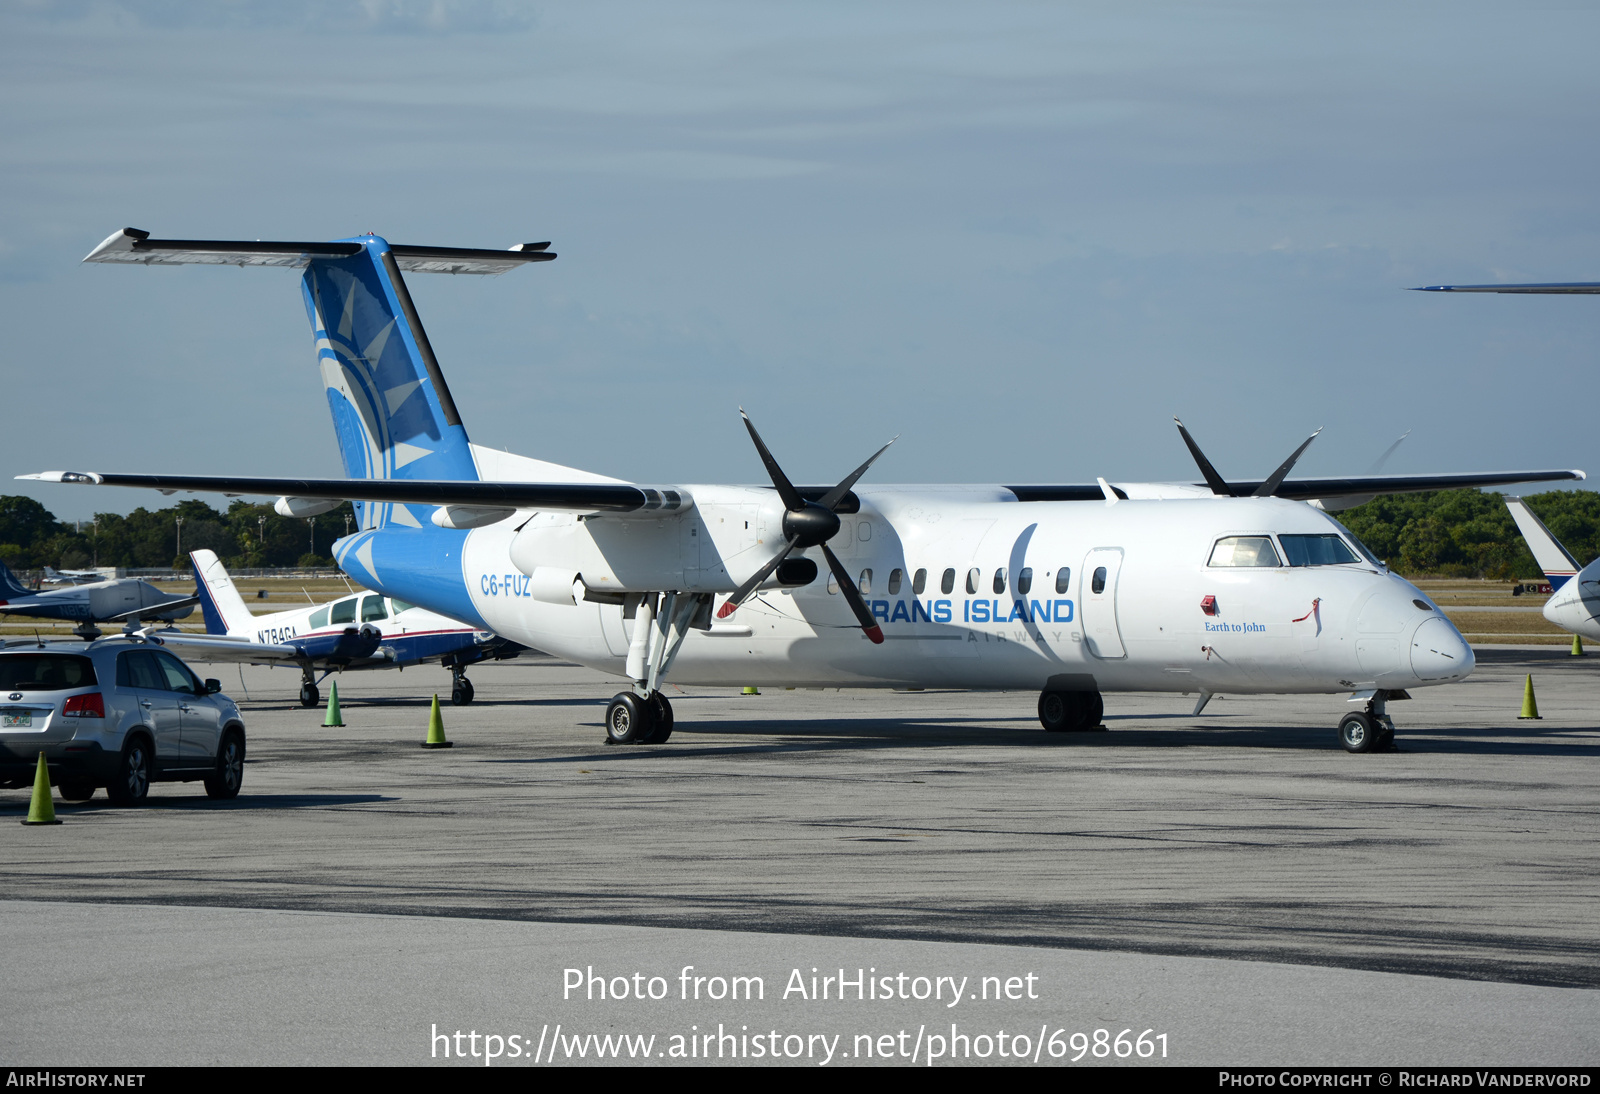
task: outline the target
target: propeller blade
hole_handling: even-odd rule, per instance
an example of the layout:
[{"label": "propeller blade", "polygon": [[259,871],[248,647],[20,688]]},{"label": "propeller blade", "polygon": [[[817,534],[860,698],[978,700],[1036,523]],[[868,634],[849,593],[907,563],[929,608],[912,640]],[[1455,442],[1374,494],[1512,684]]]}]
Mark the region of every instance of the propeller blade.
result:
[{"label": "propeller blade", "polygon": [[1180,420],[1174,417],[1181,436],[1196,462],[1202,475],[1214,494],[1222,496],[1235,496],[1234,492],[1206,457]]},{"label": "propeller blade", "polygon": [[1412,430],[1408,430],[1387,449],[1370,468],[1367,474],[1374,475],[1378,473],[1398,448],[1409,435]]},{"label": "propeller blade", "polygon": [[839,587],[840,592],[849,604],[866,635],[875,644],[880,644],[885,640],[881,628],[862,599],[855,583],[831,549],[824,543],[821,548]]},{"label": "propeller blade", "polygon": [[806,504],[790,481],[783,472],[760,436],[749,417],[741,407],[740,413],[769,475],[773,482],[786,509],[796,511],[804,509]]},{"label": "propeller blade", "polygon": [[1321,432],[1321,427],[1305,440],[1274,473],[1255,490],[1252,496],[1259,497],[1269,497],[1275,492],[1303,453]]},{"label": "propeller blade", "polygon": [[883,446],[866,461],[819,500],[818,504],[824,508],[831,510],[873,464],[898,438],[898,434]]},{"label": "propeller blade", "polygon": [[764,582],[782,563],[795,547],[795,541],[790,540],[774,558],[739,586],[718,611],[717,618],[725,618],[732,614],[756,588]]}]

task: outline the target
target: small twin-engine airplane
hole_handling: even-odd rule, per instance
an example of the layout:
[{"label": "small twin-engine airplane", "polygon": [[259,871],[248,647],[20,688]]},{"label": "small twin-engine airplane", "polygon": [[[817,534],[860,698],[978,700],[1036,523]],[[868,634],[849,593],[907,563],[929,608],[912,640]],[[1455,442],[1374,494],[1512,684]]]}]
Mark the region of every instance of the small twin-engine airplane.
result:
[{"label": "small twin-engine airplane", "polygon": [[1578,561],[1519,497],[1507,496],[1504,500],[1537,562],[1546,576],[1553,592],[1543,609],[1544,617],[1563,630],[1600,641],[1600,558],[1581,568]]},{"label": "small twin-engine airplane", "polygon": [[95,623],[134,621],[144,619],[175,620],[188,617],[197,601],[197,596],[174,596],[138,579],[126,578],[40,592],[27,589],[4,564],[0,562],[0,613],[35,618],[78,622],[77,632],[89,638],[100,635]]},{"label": "small twin-engine airplane", "polygon": [[606,708],[607,736],[616,743],[665,742],[674,723],[663,680],[709,685],[1036,689],[1040,722],[1053,731],[1097,728],[1106,691],[1198,692],[1197,714],[1214,693],[1349,693],[1364,706],[1339,722],[1342,746],[1357,753],[1385,747],[1394,731],[1385,705],[1411,688],[1462,679],[1474,668],[1473,653],[1452,624],[1422,592],[1390,572],[1326,512],[1383,493],[1584,477],[1576,470],[1288,480],[1305,443],[1264,482],[1226,482],[1183,431],[1206,482],[856,487],[883,449],[832,487],[795,487],[746,417],[745,422],[772,486],[636,484],[471,445],[401,271],[492,274],[555,257],[542,242],[499,251],[393,245],[374,234],[328,243],[159,240],[129,228],[106,239],[85,261],[153,265],[199,263],[297,267],[347,478],[326,480],[55,471],[25,477],[59,482],[281,496],[287,506],[332,499],[355,501],[361,528],[334,545],[341,567],[368,587],[630,681]]},{"label": "small twin-engine airplane", "polygon": [[208,632],[203,636],[171,630],[146,629],[143,634],[194,661],[297,665],[302,672],[301,705],[310,708],[320,702],[319,682],[334,671],[400,668],[437,660],[452,673],[452,702],[459,705],[472,702],[475,688],[465,674],[468,666],[484,660],[513,658],[526,648],[396,598],[376,593],[355,594],[333,602],[256,616],[252,615],[219,558],[210,549],[191,553],[199,588],[199,599]]}]

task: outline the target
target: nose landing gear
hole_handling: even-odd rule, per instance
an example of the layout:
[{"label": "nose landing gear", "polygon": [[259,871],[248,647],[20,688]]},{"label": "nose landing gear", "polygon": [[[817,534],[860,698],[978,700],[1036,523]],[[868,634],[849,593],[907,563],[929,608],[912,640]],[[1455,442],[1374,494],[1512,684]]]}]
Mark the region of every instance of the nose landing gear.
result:
[{"label": "nose landing gear", "polygon": [[1403,692],[1387,692],[1380,689],[1369,698],[1363,711],[1349,713],[1339,723],[1338,734],[1341,745],[1347,752],[1358,753],[1394,750],[1395,725],[1386,712],[1386,704],[1389,699],[1410,698]]}]

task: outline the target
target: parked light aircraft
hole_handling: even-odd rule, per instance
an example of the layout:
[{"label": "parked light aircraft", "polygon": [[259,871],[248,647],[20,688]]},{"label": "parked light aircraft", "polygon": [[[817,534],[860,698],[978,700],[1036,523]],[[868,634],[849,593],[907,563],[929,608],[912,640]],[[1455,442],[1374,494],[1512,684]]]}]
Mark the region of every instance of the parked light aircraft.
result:
[{"label": "parked light aircraft", "polygon": [[50,585],[73,585],[99,582],[107,579],[105,574],[92,570],[88,571],[78,570],[57,571],[46,565],[43,569],[43,583]]},{"label": "parked light aircraft", "polygon": [[1573,471],[1287,479],[1293,456],[1264,482],[1226,482],[1183,431],[1206,482],[856,487],[882,449],[834,487],[794,487],[749,421],[745,422],[772,486],[636,484],[471,445],[401,271],[493,274],[553,256],[542,243],[498,251],[398,246],[372,234],[330,243],[160,240],[130,228],[107,238],[85,261],[154,265],[200,263],[297,267],[347,478],[326,480],[55,471],[24,477],[49,481],[280,496],[284,505],[353,500],[361,526],[334,546],[341,566],[368,587],[629,680],[606,710],[607,737],[617,743],[666,741],[673,728],[672,706],[659,690],[665,678],[705,685],[937,687],[1038,690],[1040,722],[1053,731],[1098,727],[1105,691],[1146,690],[1198,694],[1197,712],[1214,693],[1349,693],[1365,706],[1340,721],[1340,742],[1352,752],[1384,747],[1394,730],[1385,705],[1411,688],[1462,679],[1473,669],[1473,653],[1449,620],[1418,589],[1391,573],[1326,512],[1379,493],[1584,477]]},{"label": "parked light aircraft", "polygon": [[452,673],[452,702],[459,705],[472,702],[475,688],[465,674],[468,666],[484,660],[516,657],[525,647],[400,600],[377,593],[354,594],[337,601],[258,616],[252,615],[219,558],[210,549],[191,553],[199,588],[199,599],[207,629],[205,636],[150,628],[141,633],[193,660],[295,665],[302,671],[301,705],[309,708],[320,703],[319,681],[334,671],[400,668],[437,660]]},{"label": "parked light aircraft", "polygon": [[100,633],[92,624],[147,619],[175,620],[188,617],[197,601],[195,596],[174,596],[138,579],[128,578],[39,592],[27,589],[4,564],[0,562],[0,613],[26,616],[33,618],[79,622],[78,633],[92,638]]},{"label": "parked light aircraft", "polygon": [[1550,584],[1552,592],[1543,609],[1544,618],[1564,630],[1600,641],[1600,558],[1583,567],[1519,497],[1507,496],[1504,500],[1537,562]]}]

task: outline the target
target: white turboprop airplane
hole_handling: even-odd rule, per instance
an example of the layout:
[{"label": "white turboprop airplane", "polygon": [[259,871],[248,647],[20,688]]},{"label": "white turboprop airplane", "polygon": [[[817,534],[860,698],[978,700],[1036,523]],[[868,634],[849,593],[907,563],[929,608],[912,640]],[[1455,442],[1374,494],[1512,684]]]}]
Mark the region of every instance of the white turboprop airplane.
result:
[{"label": "white turboprop airplane", "polygon": [[464,673],[472,663],[516,657],[525,647],[381,593],[353,594],[330,603],[253,616],[217,555],[208,549],[192,553],[206,635],[148,628],[141,633],[183,655],[187,660],[297,666],[302,672],[301,705],[310,708],[320,703],[318,668],[324,678],[331,672],[408,667],[427,662],[439,662],[452,673],[451,701],[458,706],[472,702],[475,688]]},{"label": "white turboprop airplane", "polygon": [[1519,497],[1507,496],[1504,500],[1536,560],[1550,584],[1553,593],[1542,609],[1545,618],[1562,629],[1594,640],[1600,640],[1600,558],[1581,568],[1579,563]]},{"label": "white turboprop airplane", "polygon": [[334,545],[341,567],[369,587],[630,681],[606,708],[607,737],[617,743],[665,742],[674,723],[663,680],[709,685],[928,687],[1038,690],[1040,722],[1053,731],[1098,727],[1106,691],[1198,693],[1197,713],[1214,693],[1346,693],[1365,705],[1339,722],[1342,746],[1357,753],[1385,747],[1394,733],[1385,705],[1411,688],[1462,679],[1473,669],[1473,652],[1441,611],[1415,587],[1391,574],[1326,512],[1379,493],[1584,477],[1572,471],[1286,480],[1302,447],[1265,482],[1226,483],[1183,432],[1207,482],[1022,486],[976,485],[855,488],[876,455],[833,487],[795,488],[745,419],[773,486],[635,484],[471,445],[401,274],[405,271],[493,274],[554,256],[539,243],[498,251],[392,245],[374,234],[331,243],[158,240],[130,228],[107,238],[85,261],[152,265],[200,263],[298,267],[347,479],[311,480],[53,471],[25,477],[51,481],[276,496],[288,507],[353,500],[361,529]]}]

